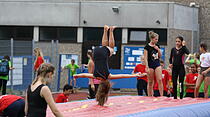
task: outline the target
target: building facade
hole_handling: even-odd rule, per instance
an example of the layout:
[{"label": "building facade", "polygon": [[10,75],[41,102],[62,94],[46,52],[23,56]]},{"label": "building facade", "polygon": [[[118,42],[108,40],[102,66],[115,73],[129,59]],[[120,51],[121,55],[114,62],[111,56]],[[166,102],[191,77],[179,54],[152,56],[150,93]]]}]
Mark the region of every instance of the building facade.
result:
[{"label": "building facade", "polygon": [[[95,46],[100,46],[104,25],[114,25],[118,27],[115,31],[116,48],[115,46],[116,54],[111,57],[109,62],[112,69],[124,69],[126,64],[132,64],[132,62],[125,63],[125,47],[143,47],[149,42],[148,33],[151,29],[160,35],[159,42],[160,46],[165,50],[164,58],[167,65],[171,48],[175,46],[175,40],[177,36],[183,36],[187,43],[187,47],[194,53],[198,50],[199,37],[203,40],[207,39],[207,33],[200,32],[205,29],[199,28],[201,13],[200,8],[190,7],[187,2],[184,5],[173,2],[164,2],[156,1],[152,2],[142,1],[75,1],[35,1],[37,0],[32,1],[0,0],[0,41],[6,43],[11,38],[17,41],[19,49],[15,49],[15,55],[32,55],[32,48],[37,47],[42,48],[44,55],[50,57],[53,64],[59,65],[60,57],[57,55],[68,54],[78,55],[78,64],[86,64],[88,61],[86,54],[88,49],[91,49]],[[0,55],[9,54],[10,47],[6,47],[2,45],[0,48]],[[27,42],[33,44],[28,44],[28,48],[24,47]],[[139,57],[131,59],[139,60]]]}]

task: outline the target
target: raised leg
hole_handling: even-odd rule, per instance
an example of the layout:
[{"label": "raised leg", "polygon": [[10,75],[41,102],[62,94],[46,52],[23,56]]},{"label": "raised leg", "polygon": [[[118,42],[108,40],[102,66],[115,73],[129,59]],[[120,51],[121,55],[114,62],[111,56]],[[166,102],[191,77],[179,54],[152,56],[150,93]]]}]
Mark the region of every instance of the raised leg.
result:
[{"label": "raised leg", "polygon": [[109,45],[108,36],[107,37],[109,28],[106,24],[104,27],[104,31],[102,39],[102,46],[108,46]]},{"label": "raised leg", "polygon": [[109,40],[109,46],[110,48],[114,48],[115,44],[114,36],[113,32],[116,27],[117,26],[112,26],[110,27]]}]

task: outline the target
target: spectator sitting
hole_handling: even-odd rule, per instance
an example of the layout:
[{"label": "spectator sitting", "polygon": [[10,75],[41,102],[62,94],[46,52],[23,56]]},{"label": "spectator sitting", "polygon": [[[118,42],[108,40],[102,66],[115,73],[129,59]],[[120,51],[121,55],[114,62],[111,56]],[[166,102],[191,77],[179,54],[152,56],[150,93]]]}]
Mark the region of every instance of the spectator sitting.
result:
[{"label": "spectator sitting", "polygon": [[63,103],[68,102],[68,98],[70,94],[73,90],[73,87],[70,85],[66,84],[63,89],[63,93],[59,94],[57,98],[56,99],[56,103]]},{"label": "spectator sitting", "polygon": [[196,83],[196,81],[198,77],[197,67],[196,63],[192,64],[191,65],[191,73],[187,74],[186,77],[185,83],[186,89],[186,93],[185,97],[190,97],[194,98],[194,91]]}]

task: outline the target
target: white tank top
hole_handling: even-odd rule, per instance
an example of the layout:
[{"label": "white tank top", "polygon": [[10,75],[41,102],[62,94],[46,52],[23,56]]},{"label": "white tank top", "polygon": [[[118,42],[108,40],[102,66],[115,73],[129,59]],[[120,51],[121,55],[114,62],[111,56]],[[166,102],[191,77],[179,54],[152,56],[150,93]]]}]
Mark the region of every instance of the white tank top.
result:
[{"label": "white tank top", "polygon": [[210,53],[202,53],[200,56],[201,67],[210,67]]}]

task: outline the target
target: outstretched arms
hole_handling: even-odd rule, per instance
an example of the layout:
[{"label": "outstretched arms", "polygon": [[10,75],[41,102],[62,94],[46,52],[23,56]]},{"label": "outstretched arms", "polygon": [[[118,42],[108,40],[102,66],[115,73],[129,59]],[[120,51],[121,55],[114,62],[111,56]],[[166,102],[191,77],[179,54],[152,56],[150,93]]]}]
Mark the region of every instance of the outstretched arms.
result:
[{"label": "outstretched arms", "polygon": [[82,74],[78,74],[74,75],[74,78],[92,78],[92,79],[96,77],[92,76],[94,75],[90,73],[80,73]]}]

